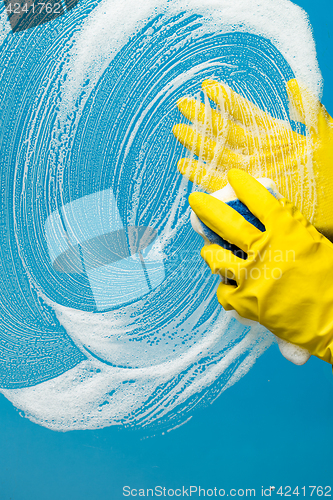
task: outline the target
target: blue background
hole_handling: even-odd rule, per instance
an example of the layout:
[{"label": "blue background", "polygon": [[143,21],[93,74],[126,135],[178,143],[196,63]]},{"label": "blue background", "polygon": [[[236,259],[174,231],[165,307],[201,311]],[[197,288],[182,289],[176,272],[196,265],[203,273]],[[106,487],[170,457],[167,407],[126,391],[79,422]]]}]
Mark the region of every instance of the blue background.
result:
[{"label": "blue background", "polygon": [[[128,485],[134,488],[150,488],[159,485],[171,488],[194,485],[206,488],[257,488],[258,497],[262,486],[285,486],[332,485],[333,405],[333,379],[330,366],[313,358],[303,367],[297,367],[286,361],[280,354],[277,347],[273,346],[257,362],[248,375],[227,391],[210,407],[196,411],[190,421],[182,427],[163,434],[159,429],[147,431],[111,428],[95,431],[76,431],[65,434],[53,432],[24,420],[8,401],[1,395],[0,499],[34,500],[51,499],[122,499],[122,486]],[[333,114],[333,76],[331,66],[333,44],[331,39],[333,6],[328,0],[295,2],[308,12],[315,36],[319,63],[324,79],[323,105]]]}]

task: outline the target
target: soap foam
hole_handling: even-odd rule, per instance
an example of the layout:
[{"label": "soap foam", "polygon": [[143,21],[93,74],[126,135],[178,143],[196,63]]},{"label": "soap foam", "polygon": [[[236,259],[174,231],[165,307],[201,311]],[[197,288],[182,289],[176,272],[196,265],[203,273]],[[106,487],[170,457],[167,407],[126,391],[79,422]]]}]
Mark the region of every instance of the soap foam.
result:
[{"label": "soap foam", "polygon": [[[220,339],[221,331],[225,332],[228,340],[228,324],[231,320],[226,314],[221,322],[203,341],[176,360],[149,367],[138,369],[125,369],[113,368],[94,359],[87,360],[60,376],[31,388],[15,390],[2,390],[3,394],[16,406],[24,410],[24,416],[37,423],[54,430],[63,431],[79,429],[93,429],[113,425],[139,425],[145,427],[153,422],[178,420],[189,405],[192,397],[200,393],[202,398],[206,390],[219,378],[227,377],[225,387],[219,387],[212,396],[214,399],[248,372],[256,360],[271,344],[271,339],[263,328],[259,326],[252,328],[248,335],[224,355],[218,362],[214,363],[198,378],[201,356],[210,356],[214,347]],[[235,360],[247,353],[246,359],[234,370],[229,371]],[[178,384],[172,383],[176,376]],[[176,407],[178,415],[172,414]]]},{"label": "soap foam", "polygon": [[[200,307],[193,307],[195,298],[189,289],[187,299],[178,304],[177,299],[184,296],[185,283],[174,284],[176,277],[172,273],[157,293],[168,298],[169,316],[165,316],[165,303],[161,300],[149,309],[149,296],[126,308],[99,314],[66,306],[48,298],[26,264],[26,272],[38,300],[53,311],[57,320],[85,356],[85,360],[58,376],[32,386],[15,389],[3,389],[2,393],[31,420],[54,430],[92,429],[113,425],[149,425],[154,422],[168,422],[175,426],[194,406],[212,401],[247,373],[255,361],[273,343],[273,336],[259,325],[251,328],[241,325],[220,307],[210,311],[216,287],[208,274],[201,276],[195,293],[200,299]],[[83,16],[85,1],[77,7],[83,17],[72,35],[66,56],[59,63],[56,82],[61,88],[61,99],[57,101],[57,120],[52,122],[49,167],[50,177],[56,173],[59,183],[57,187],[60,203],[50,206],[50,212],[69,200],[64,200],[65,183],[63,175],[85,106],[98,87],[101,78],[124,45],[149,22],[161,15],[155,26],[167,22],[176,23],[172,17],[182,13],[202,16],[190,33],[177,44],[186,45],[186,40],[199,40],[210,34],[236,32],[250,33],[267,38],[278,48],[298,78],[320,97],[322,85],[310,26],[305,12],[287,0],[226,0],[215,2],[211,0],[162,2],[156,1],[122,3],[114,0],[102,0],[87,16]],[[122,151],[128,156],[149,111],[156,109],[161,101],[165,103],[183,83],[217,68],[221,63],[210,60],[176,76],[127,123],[129,130]],[[187,180],[183,179],[178,184],[168,215],[154,213],[154,221],[158,229],[163,253],[189,220],[189,210],[184,210],[188,192]],[[38,113],[47,115],[54,103],[47,95],[55,85],[51,78],[45,85],[44,93],[30,120],[24,179],[28,178],[29,169],[33,164],[36,141],[39,135]],[[136,185],[128,207],[128,223],[135,223],[138,217],[141,194],[146,184],[143,168],[145,157],[137,164]],[[155,35],[152,27],[152,34],[145,33],[145,43],[149,46],[149,37]],[[171,48],[169,53],[160,55],[172,61]],[[22,249],[21,259],[24,263],[26,258]]]},{"label": "soap foam", "polygon": [[161,2],[157,0],[148,0],[142,4],[134,2],[130,5],[108,0],[102,0],[89,17],[76,37],[71,56],[70,71],[65,93],[70,100],[77,96],[84,82],[89,78],[92,88],[118,51],[135,31],[140,29],[153,17],[161,14],[171,17],[181,12],[188,12],[202,16],[203,25],[198,32],[198,36],[213,32],[225,33],[234,31],[253,33],[271,40],[294,70],[296,78],[300,80],[319,97],[322,91],[322,80],[317,61],[314,41],[306,12],[288,0],[225,0],[216,2],[209,0]]}]

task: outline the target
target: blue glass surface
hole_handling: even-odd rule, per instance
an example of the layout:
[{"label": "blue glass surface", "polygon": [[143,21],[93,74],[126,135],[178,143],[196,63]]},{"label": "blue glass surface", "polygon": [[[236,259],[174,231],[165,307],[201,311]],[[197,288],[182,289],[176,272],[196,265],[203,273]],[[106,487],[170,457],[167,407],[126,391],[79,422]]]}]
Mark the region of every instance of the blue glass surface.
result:
[{"label": "blue glass surface", "polygon": [[[195,309],[200,308],[204,297],[213,294],[209,306],[203,309],[200,322],[209,322],[220,307],[214,293],[217,279],[211,279],[198,251],[200,237],[193,234],[187,214],[189,210],[186,195],[192,189],[190,184],[182,192],[180,200],[181,178],[175,167],[176,159],[182,156],[184,149],[171,134],[172,125],[183,119],[176,106],[177,99],[185,95],[197,93],[203,79],[211,77],[230,83],[281,119],[289,115],[285,83],[294,76],[289,65],[272,43],[261,37],[245,33],[207,34],[188,38],[200,28],[200,17],[181,14],[171,19],[156,18],[150,22],[121,49],[95,86],[79,116],[76,132],[65,148],[55,147],[54,126],[59,121],[58,110],[62,103],[59,94],[63,83],[54,68],[52,87],[44,93],[45,68],[39,64],[44,59],[54,65],[54,44],[60,52],[64,46],[61,19],[52,21],[52,31],[46,25],[18,34],[7,42],[15,64],[21,64],[18,83],[15,71],[6,71],[3,105],[5,110],[13,109],[4,122],[2,173],[7,195],[2,221],[3,279],[5,294],[0,322],[5,325],[19,310],[23,320],[11,322],[9,351],[7,337],[0,338],[0,382],[3,388],[12,388],[30,386],[57,376],[74,366],[86,357],[73,343],[51,309],[35,295],[40,291],[56,303],[84,311],[95,311],[97,294],[98,310],[116,307],[139,298],[147,291],[146,285],[135,294],[133,289],[127,300],[123,297],[103,299],[98,281],[103,277],[95,270],[79,273],[58,272],[51,263],[54,256],[62,250],[64,239],[74,245],[100,234],[119,228],[150,226],[160,234],[176,232],[163,249],[166,278],[141,311],[150,321],[139,323],[137,336],[154,338],[160,329],[183,315],[184,334],[193,337],[197,325],[189,319]],[[32,126],[36,135],[39,130],[53,130],[50,134],[45,133],[34,143],[32,155],[26,150]],[[49,221],[58,213],[67,234],[56,223],[56,232],[48,242]],[[35,99],[42,100],[46,114],[35,112]],[[24,363],[17,354],[17,348],[24,336]],[[22,88],[38,89],[38,96],[31,91],[22,99]],[[34,41],[34,50],[25,55],[31,36]],[[80,267],[79,256],[75,253],[76,268]],[[175,226],[180,219],[186,220],[176,230]],[[110,192],[114,199],[107,210]],[[202,294],[203,279],[207,284]],[[156,310],[164,311],[157,318]],[[75,111],[70,119],[75,123]],[[5,92],[14,85],[12,93]],[[59,251],[53,246],[59,242]],[[61,56],[66,61],[66,52]]]},{"label": "blue glass surface", "polygon": [[[196,410],[188,423],[172,431],[112,428],[93,431],[76,431],[65,434],[53,432],[24,419],[11,403],[1,396],[0,471],[0,499],[35,500],[122,499],[122,486],[128,485],[134,488],[152,488],[159,485],[171,488],[194,485],[206,488],[256,488],[258,497],[261,493],[261,487],[278,486],[332,485],[332,444],[333,385],[331,367],[313,358],[302,368],[289,364],[274,345],[241,381],[229,389],[209,407]],[[0,370],[2,387],[15,388],[50,379],[74,366],[84,358],[55,318],[53,310],[42,309],[25,276],[21,262],[26,262],[36,282],[54,299],[66,305],[77,305],[67,292],[73,286],[84,291],[85,302],[81,304],[82,309],[89,310],[95,301],[86,276],[78,276],[74,284],[69,276],[55,277],[43,232],[47,218],[58,207],[57,186],[44,194],[45,176],[50,175],[41,161],[36,172],[25,172],[23,164],[14,169],[22,130],[13,126],[17,121],[17,110],[22,114],[32,105],[31,93],[22,91],[29,83],[29,90],[46,76],[33,71],[38,59],[45,57],[55,32],[44,30],[39,34],[37,30],[21,34],[17,48],[18,60],[24,61],[26,47],[33,39],[35,54],[13,70],[7,86],[16,82],[8,102],[2,102],[1,180],[7,211],[2,210],[1,226],[2,300],[4,312],[0,329],[8,335],[0,347],[2,363]],[[110,187],[111,180],[99,174],[110,165],[103,163],[103,158],[112,158],[118,141],[122,140],[113,130],[115,141],[106,140],[102,159],[73,145],[71,167],[64,175],[67,180],[60,206]],[[318,59],[325,81],[323,103],[333,113],[332,30],[333,9],[330,0],[307,1],[296,2],[309,13],[317,46]],[[40,222],[35,234],[44,253],[40,256],[35,254],[35,242],[29,238],[29,232],[20,219],[14,222],[8,215],[15,207],[20,215],[20,199],[9,186],[22,184],[31,195],[27,212],[33,214],[37,206]],[[112,122],[112,107],[106,96],[112,74],[106,72],[97,96],[93,96],[88,106],[94,107],[96,97],[105,107],[104,116],[97,113],[103,124]],[[284,82],[292,76],[291,70],[267,42],[254,37],[246,37],[246,44],[249,49],[261,44],[274,53],[283,67],[283,76],[276,82],[285,101]],[[92,123],[86,127],[83,117],[82,129],[93,152],[100,148],[103,135],[96,132],[94,111],[86,108]],[[229,44],[233,46],[233,58],[239,46],[239,62],[244,62],[243,37],[225,35]],[[189,236],[189,226],[174,245],[187,244],[190,238],[194,248],[199,245],[200,237]],[[123,176],[125,184],[132,175],[135,164],[134,158],[129,157],[127,171],[115,171],[115,177]],[[190,83],[193,87],[179,87],[179,97],[197,87],[202,78],[202,73]],[[118,76],[131,48],[130,44],[116,61]],[[148,51],[140,69],[149,78],[154,78],[154,68],[147,69]],[[178,111],[169,111],[166,128],[179,119]],[[156,152],[151,151],[151,169],[155,168],[159,148],[156,140]],[[143,205],[139,211],[140,224],[149,223]],[[24,242],[24,259],[19,253],[22,247],[16,244],[15,231]],[[119,206],[122,221],[126,224],[127,206]],[[167,180],[170,186],[178,185],[176,170],[174,176]],[[140,94],[139,85],[133,92],[133,107]],[[178,158],[183,150],[178,146],[174,146],[173,156]],[[156,190],[156,186],[148,186],[145,200]],[[122,106],[123,89],[120,85],[117,103]],[[35,329],[42,333],[43,342],[36,342]],[[25,339],[25,352],[19,352],[20,338]],[[61,30],[61,18],[52,22],[57,30]],[[217,75],[228,82],[228,73],[223,71]],[[140,81],[140,71],[132,74],[133,81]],[[83,170],[87,174],[76,181]],[[168,213],[171,204],[162,208]],[[166,274],[175,269],[166,267]],[[21,321],[11,321],[13,315]],[[156,127],[161,118],[156,116]],[[211,39],[212,48],[217,40]]]}]

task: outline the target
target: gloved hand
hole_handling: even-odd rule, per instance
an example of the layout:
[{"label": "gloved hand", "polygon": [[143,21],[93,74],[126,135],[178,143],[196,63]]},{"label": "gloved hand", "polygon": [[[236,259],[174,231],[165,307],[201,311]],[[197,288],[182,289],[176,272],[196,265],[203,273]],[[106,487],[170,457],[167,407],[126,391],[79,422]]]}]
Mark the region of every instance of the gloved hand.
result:
[{"label": "gloved hand", "polygon": [[[180,124],[173,126],[173,132],[178,140],[190,150],[193,158],[183,158],[178,163],[178,168],[183,175],[210,192],[216,191],[227,185],[227,171],[233,167],[244,169],[256,177],[268,177],[275,182],[280,193],[292,201],[308,220],[314,224],[316,228],[328,237],[333,239],[333,204],[331,200],[333,193],[333,169],[331,165],[333,156],[333,120],[319,101],[293,79],[288,82],[287,89],[291,106],[296,119],[307,126],[307,137],[292,131],[289,122],[275,119],[226,86],[212,80],[203,81],[202,87],[207,96],[218,105],[218,111],[211,109],[208,103],[204,104],[190,98],[183,98],[178,102],[178,106],[183,115],[192,122],[191,126]],[[200,160],[193,159],[195,154]]]},{"label": "gloved hand", "polygon": [[218,300],[226,310],[236,310],[240,316],[257,321],[279,337],[308,350],[312,354],[328,362],[333,364],[333,244],[315,229],[292,204],[284,198],[278,200],[254,178],[242,170],[233,169],[228,172],[228,179],[237,196],[263,224],[266,230],[262,232],[244,219],[241,215],[226,204],[205,193],[192,193],[189,198],[190,205],[198,217],[212,230],[247,253],[247,260],[242,259],[218,245],[208,245],[203,247],[201,254],[213,272],[237,282],[237,286],[221,282],[217,291]]}]

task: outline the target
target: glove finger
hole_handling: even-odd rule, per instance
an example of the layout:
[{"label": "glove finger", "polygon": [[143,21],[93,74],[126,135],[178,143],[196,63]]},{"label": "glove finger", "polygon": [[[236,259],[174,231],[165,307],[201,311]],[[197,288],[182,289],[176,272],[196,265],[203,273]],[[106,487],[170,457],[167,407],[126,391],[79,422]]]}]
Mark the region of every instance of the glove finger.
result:
[{"label": "glove finger", "polygon": [[292,131],[289,125],[282,121],[273,125],[275,127],[265,134],[259,135],[257,130],[249,132],[242,126],[224,116],[219,112],[211,108],[208,104],[204,104],[195,99],[185,97],[176,102],[181,113],[189,120],[203,128],[202,132],[204,135],[213,136],[220,142],[224,142],[230,147],[237,149],[246,149],[249,155],[260,149],[264,151],[272,151],[276,150],[278,152],[282,149],[287,148],[292,149],[297,147],[298,142],[305,142],[305,138],[301,135]]},{"label": "glove finger", "polygon": [[245,162],[242,156],[232,151],[223,145],[219,145],[213,140],[197,132],[190,126],[183,124],[178,124],[173,127],[173,133],[180,142],[194,154],[202,160],[210,163],[214,162],[215,165],[219,165],[226,163],[235,166],[240,166]]},{"label": "glove finger", "polygon": [[204,189],[209,192],[214,192],[219,190],[223,188],[227,183],[227,172],[222,171],[218,171],[199,161],[194,159],[184,158],[180,159],[177,165],[179,172],[187,178],[192,182],[198,185]]},{"label": "glove finger", "polygon": [[193,210],[202,222],[208,226],[213,231],[218,234],[224,239],[240,248],[247,254],[254,242],[261,238],[263,233],[249,222],[241,215],[236,211],[225,203],[205,193],[192,193],[189,197],[189,202]]},{"label": "glove finger", "polygon": [[235,148],[248,148],[253,141],[252,134],[247,133],[244,128],[226,117],[223,117],[221,113],[211,108],[208,104],[204,104],[195,99],[185,98],[180,99],[177,103],[177,105],[181,113],[189,120],[196,124],[202,125],[204,129],[204,134],[214,136],[217,140],[224,141],[229,146]]},{"label": "glove finger", "polygon": [[224,248],[216,244],[211,245],[206,245],[202,248],[201,252],[201,256],[205,261],[210,268],[213,274],[219,273],[221,277],[238,281],[237,280],[240,275],[241,268],[244,266],[244,260],[234,255],[231,251]]},{"label": "glove finger", "polygon": [[[252,155],[246,159],[241,167],[260,177],[265,176],[274,179],[278,184],[280,179],[285,179],[285,170],[291,171],[294,165],[297,167],[300,161],[305,161],[305,153],[304,148],[292,153],[288,148],[282,148],[276,152],[258,155]],[[210,193],[220,190],[227,184],[227,173],[235,165],[228,161],[222,165],[215,166],[214,164],[206,163],[190,158],[183,158],[178,161],[177,165],[179,172],[192,182],[201,187]],[[288,191],[283,193],[288,195]]]},{"label": "glove finger", "polygon": [[221,110],[225,110],[227,112],[236,120],[248,127],[258,126],[258,127],[266,130],[271,128],[276,125],[277,120],[245,98],[235,92],[229,87],[213,80],[205,80],[202,84],[203,89],[209,98],[218,105]]},{"label": "glove finger", "polygon": [[253,177],[243,170],[237,169],[231,169],[228,173],[228,179],[236,194],[239,200],[245,204],[248,208],[265,226],[272,211],[277,209],[281,209],[281,206],[276,198],[261,184]]}]

